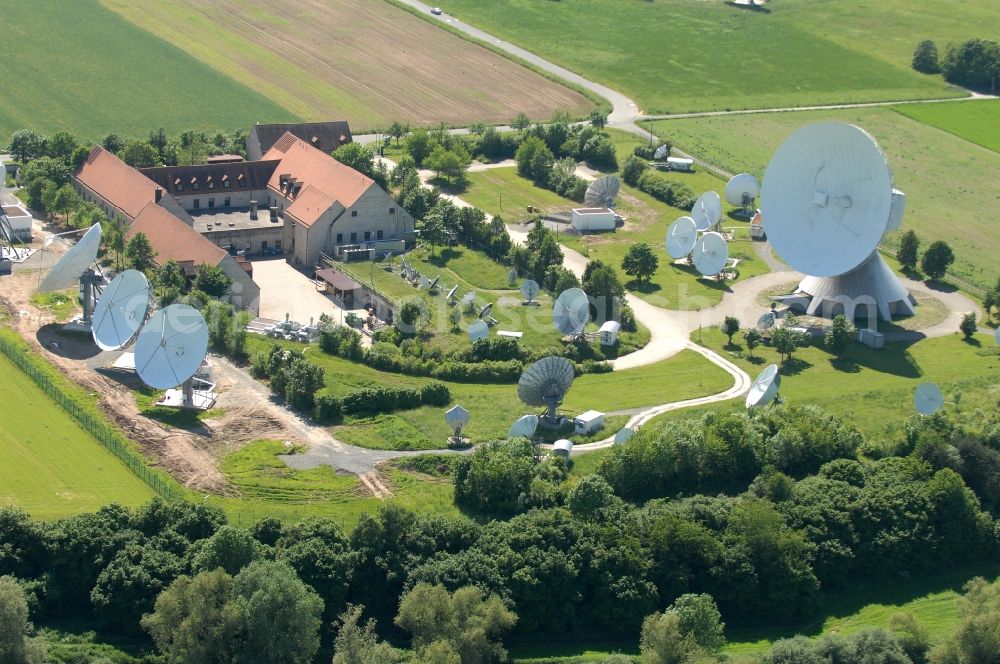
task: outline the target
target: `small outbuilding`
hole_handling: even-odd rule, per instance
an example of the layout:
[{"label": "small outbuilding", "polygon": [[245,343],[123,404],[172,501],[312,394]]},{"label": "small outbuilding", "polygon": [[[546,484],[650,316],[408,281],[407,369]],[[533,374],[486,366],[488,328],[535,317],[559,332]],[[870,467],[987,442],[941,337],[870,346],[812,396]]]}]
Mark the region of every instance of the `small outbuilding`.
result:
[{"label": "small outbuilding", "polygon": [[607,208],[576,208],[572,210],[572,226],[577,230],[582,232],[614,230],[616,225],[616,216],[614,212]]},{"label": "small outbuilding", "polygon": [[8,224],[10,233],[14,236],[12,239],[27,242],[32,240],[32,215],[19,205],[3,205],[2,210]]},{"label": "small outbuilding", "polygon": [[603,346],[612,346],[616,344],[621,326],[619,322],[612,320],[608,320],[600,328],[599,332],[600,338],[600,344]]},{"label": "small outbuilding", "polygon": [[553,445],[552,451],[553,455],[568,458],[572,454],[573,444],[570,440],[565,439],[561,439],[556,441]]},{"label": "small outbuilding", "polygon": [[594,410],[589,410],[574,418],[574,430],[576,434],[588,435],[603,428],[605,414]]},{"label": "small outbuilding", "polygon": [[693,169],[694,160],[689,158],[669,157],[667,159],[667,166],[668,170],[675,171],[691,172]]}]

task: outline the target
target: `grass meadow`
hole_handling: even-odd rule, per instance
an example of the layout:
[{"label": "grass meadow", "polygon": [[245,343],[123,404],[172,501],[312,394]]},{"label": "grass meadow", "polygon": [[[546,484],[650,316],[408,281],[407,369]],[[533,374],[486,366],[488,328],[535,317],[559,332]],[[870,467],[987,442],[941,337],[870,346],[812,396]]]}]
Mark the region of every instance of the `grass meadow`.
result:
[{"label": "grass meadow", "polygon": [[39,519],[52,519],[95,510],[106,503],[116,502],[127,505],[138,505],[154,497],[153,491],[79,426],[38,388],[32,380],[4,357],[0,355],[0,382],[4,387],[4,397],[0,401],[0,505],[17,505]]},{"label": "grass meadow", "polygon": [[252,89],[205,65],[175,46],[139,28],[103,7],[97,0],[74,0],[70,2],[19,2],[0,0],[0,9],[8,38],[0,79],[3,89],[8,90],[7,103],[0,104],[0,144],[5,146],[12,132],[25,127],[47,134],[66,129],[85,140],[98,141],[111,130],[123,136],[145,136],[151,130],[161,126],[172,134],[189,129],[246,129],[256,120],[295,121],[298,115]]},{"label": "grass meadow", "polygon": [[979,100],[975,103],[953,102],[899,106],[894,109],[905,116],[949,133],[996,152],[1000,152],[1000,100]]},{"label": "grass meadow", "polygon": [[[754,11],[717,1],[663,0],[656,2],[622,2],[618,0],[578,0],[566,2],[452,0],[443,8],[452,15],[632,97],[644,113],[670,113],[959,96],[965,93],[947,86],[939,76],[920,75],[909,67],[914,48],[921,39],[934,38],[942,51],[946,43],[981,35],[981,25],[995,25],[1000,18],[1000,10],[991,0],[944,0],[918,12],[905,0],[817,2],[813,0],[785,0],[768,5],[768,11]],[[558,37],[551,29],[558,24]]]},{"label": "grass meadow", "polygon": [[[994,285],[998,276],[996,256],[1000,255],[1000,235],[995,230],[1000,211],[1000,194],[997,190],[995,173],[1000,172],[1000,153],[905,116],[890,108],[862,108],[803,112],[773,113],[657,121],[653,127],[657,135],[666,137],[682,149],[731,172],[750,172],[761,178],[775,150],[795,129],[813,122],[836,120],[857,124],[872,134],[886,154],[896,187],[908,196],[901,229],[914,229],[925,245],[934,240],[947,240],[957,257],[950,272],[980,287]],[[984,126],[979,135],[995,132],[997,122]],[[886,239],[887,245],[895,247],[898,233],[890,233]],[[908,113],[913,106],[898,107]],[[984,102],[960,102],[974,106]]]}]

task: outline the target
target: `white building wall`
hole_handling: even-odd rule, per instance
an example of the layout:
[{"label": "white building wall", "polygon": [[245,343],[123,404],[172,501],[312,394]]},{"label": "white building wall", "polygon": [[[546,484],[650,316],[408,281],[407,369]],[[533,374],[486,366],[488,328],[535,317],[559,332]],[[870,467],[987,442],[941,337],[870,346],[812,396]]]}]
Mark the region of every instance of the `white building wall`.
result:
[{"label": "white building wall", "polygon": [[259,313],[260,297],[260,288],[232,256],[226,255],[219,264],[224,273],[233,280],[227,300],[239,308],[245,308],[251,310],[255,315]]}]

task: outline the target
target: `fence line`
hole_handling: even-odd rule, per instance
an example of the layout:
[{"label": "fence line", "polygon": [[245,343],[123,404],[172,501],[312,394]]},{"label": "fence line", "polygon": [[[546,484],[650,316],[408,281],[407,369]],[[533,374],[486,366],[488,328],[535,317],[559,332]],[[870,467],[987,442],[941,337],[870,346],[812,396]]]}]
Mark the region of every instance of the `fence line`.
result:
[{"label": "fence line", "polygon": [[149,486],[159,496],[170,501],[182,500],[185,494],[171,482],[164,478],[163,474],[150,468],[144,459],[133,448],[126,438],[110,424],[100,419],[82,407],[53,382],[51,378],[34,364],[26,351],[0,335],[0,351],[16,366],[31,379],[34,383],[102,446],[116,457],[135,475]]}]

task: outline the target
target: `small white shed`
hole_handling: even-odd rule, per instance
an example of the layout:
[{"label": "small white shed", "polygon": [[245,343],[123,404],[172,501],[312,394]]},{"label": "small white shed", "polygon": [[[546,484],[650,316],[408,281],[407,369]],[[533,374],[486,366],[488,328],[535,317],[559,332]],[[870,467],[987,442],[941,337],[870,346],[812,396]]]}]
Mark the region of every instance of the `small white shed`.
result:
[{"label": "small white shed", "polygon": [[614,212],[607,208],[576,208],[572,210],[572,226],[577,230],[583,232],[609,230],[614,230],[616,223],[616,216]]},{"label": "small white shed", "polygon": [[608,320],[600,328],[599,332],[600,336],[600,344],[603,346],[612,346],[616,343],[621,326],[619,322],[612,320]]},{"label": "small white shed", "polygon": [[3,205],[3,212],[10,225],[10,230],[15,239],[29,243],[32,239],[32,215],[19,205]]},{"label": "small white shed", "polygon": [[576,434],[588,435],[604,427],[604,413],[592,410],[589,410],[574,418],[574,430]]},{"label": "small white shed", "polygon": [[567,458],[572,454],[573,444],[570,440],[564,439],[560,439],[553,444],[552,453],[556,456],[560,456]]}]

